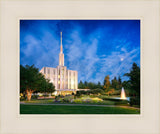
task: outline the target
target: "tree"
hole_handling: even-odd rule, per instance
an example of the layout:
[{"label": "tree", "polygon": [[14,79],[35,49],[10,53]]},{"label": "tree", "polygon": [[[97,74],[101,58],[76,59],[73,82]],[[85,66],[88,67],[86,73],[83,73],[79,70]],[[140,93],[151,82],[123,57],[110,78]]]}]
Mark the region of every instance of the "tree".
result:
[{"label": "tree", "polygon": [[90,89],[96,89],[96,84],[91,82],[89,82],[87,87]]},{"label": "tree", "polygon": [[115,89],[111,88],[105,93],[109,96],[111,93],[112,95],[115,91]]},{"label": "tree", "polygon": [[130,84],[130,88],[131,90],[135,90],[139,96],[140,94],[140,69],[137,65],[136,63],[133,63],[132,67],[130,71],[130,73],[123,74],[125,75],[123,76],[128,76],[129,78],[128,84],[129,82]]},{"label": "tree", "polygon": [[114,77],[114,79],[110,82],[112,82],[111,85],[116,91],[119,87],[119,84],[116,77]]},{"label": "tree", "polygon": [[103,88],[104,90],[108,90],[110,86],[109,75],[107,75],[104,80],[104,84]]},{"label": "tree", "polygon": [[39,73],[38,68],[35,68],[34,65],[30,66],[27,65],[25,66],[20,65],[20,92],[23,93],[25,92],[27,95],[27,100],[30,101],[31,99],[32,93],[35,92],[42,92],[46,91],[53,92],[55,91],[54,86],[54,85],[44,78],[43,74]]},{"label": "tree", "polygon": [[130,89],[130,82],[128,81],[123,81],[122,85],[124,88],[125,89]]},{"label": "tree", "polygon": [[84,89],[85,87],[85,86],[81,80],[78,85],[79,90],[80,89]]},{"label": "tree", "polygon": [[46,93],[50,93],[55,92],[53,90],[55,87],[48,79],[42,78],[43,79],[40,87],[39,88],[39,92],[41,92],[45,93],[46,96]]},{"label": "tree", "polygon": [[55,85],[54,87],[53,83],[49,82],[47,82],[47,93],[53,93],[55,90]]},{"label": "tree", "polygon": [[101,88],[101,84],[98,80],[97,88]]},{"label": "tree", "polygon": [[118,80],[118,88],[121,89],[122,87],[122,81],[119,75]]},{"label": "tree", "polygon": [[81,89],[95,89],[100,88],[98,89],[102,88],[101,83],[100,82],[96,83],[90,82],[85,81],[84,84],[81,80],[78,84],[78,88]]},{"label": "tree", "polygon": [[118,90],[122,88],[122,82],[120,76],[118,77],[118,81],[116,77],[113,77],[115,78],[111,81],[112,83],[111,84],[112,88],[115,88],[113,89]]},{"label": "tree", "polygon": [[120,76],[119,75],[118,80],[119,84],[123,84],[122,83]]},{"label": "tree", "polygon": [[111,86],[109,79],[109,75],[107,75],[104,80],[104,84],[103,88],[108,96],[113,93],[114,93],[115,89]]},{"label": "tree", "polygon": [[88,89],[88,82],[86,81],[84,82],[85,88],[86,89]]}]

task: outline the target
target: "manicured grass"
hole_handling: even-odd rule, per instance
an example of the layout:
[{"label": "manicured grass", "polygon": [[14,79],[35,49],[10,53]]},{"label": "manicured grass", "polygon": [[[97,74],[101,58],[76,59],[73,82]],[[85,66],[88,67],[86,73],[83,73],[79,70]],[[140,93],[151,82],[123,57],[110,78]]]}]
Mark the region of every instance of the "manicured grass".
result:
[{"label": "manicured grass", "polygon": [[140,112],[140,110],[128,107],[127,108],[121,107],[111,107],[95,106],[72,106],[56,105],[31,105],[20,104],[20,114],[139,114]]}]

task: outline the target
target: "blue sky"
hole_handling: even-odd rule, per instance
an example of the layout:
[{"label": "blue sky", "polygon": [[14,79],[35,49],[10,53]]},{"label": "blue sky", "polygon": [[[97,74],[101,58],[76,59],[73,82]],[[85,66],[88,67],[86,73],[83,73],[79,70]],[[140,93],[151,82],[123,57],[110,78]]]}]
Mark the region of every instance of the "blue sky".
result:
[{"label": "blue sky", "polygon": [[43,67],[57,67],[59,60],[58,58],[60,50],[60,31],[64,32],[63,33],[63,41],[62,41],[65,60],[65,65],[69,70],[78,70],[78,81],[98,82],[99,81],[102,83],[106,75],[110,75],[110,80],[115,77],[121,76],[122,80],[127,80],[127,77],[124,77],[123,74],[129,72],[132,66],[133,62],[137,63],[140,67],[140,21],[138,20],[20,20],[20,64],[25,65],[30,65],[34,64],[37,68],[41,69]]}]

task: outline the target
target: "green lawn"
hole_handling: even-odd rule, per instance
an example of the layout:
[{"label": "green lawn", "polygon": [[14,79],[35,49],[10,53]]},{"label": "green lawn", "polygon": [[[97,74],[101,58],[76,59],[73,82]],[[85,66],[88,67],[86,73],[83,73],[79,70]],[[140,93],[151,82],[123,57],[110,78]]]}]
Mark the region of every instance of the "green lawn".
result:
[{"label": "green lawn", "polygon": [[31,105],[20,104],[20,114],[139,114],[140,112],[140,110],[128,107],[129,108],[119,107],[111,107],[95,106],[70,106],[54,105]]}]

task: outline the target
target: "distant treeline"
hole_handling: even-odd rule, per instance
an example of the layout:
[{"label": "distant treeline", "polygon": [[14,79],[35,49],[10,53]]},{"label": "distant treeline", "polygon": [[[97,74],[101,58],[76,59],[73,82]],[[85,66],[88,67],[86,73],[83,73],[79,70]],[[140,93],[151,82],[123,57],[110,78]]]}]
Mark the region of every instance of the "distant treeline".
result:
[{"label": "distant treeline", "polygon": [[119,90],[123,87],[130,92],[130,94],[138,96],[140,96],[140,69],[137,65],[136,63],[133,63],[132,67],[129,73],[125,73],[124,76],[126,76],[130,79],[128,81],[124,81],[122,82],[120,75],[117,79],[117,77],[114,77],[110,82],[110,78],[108,74],[106,77],[105,77],[103,82],[93,83],[94,82],[89,82],[85,81],[85,82],[80,81],[78,85],[78,88],[81,89],[101,89],[107,93],[108,95],[113,93],[115,90]]}]

